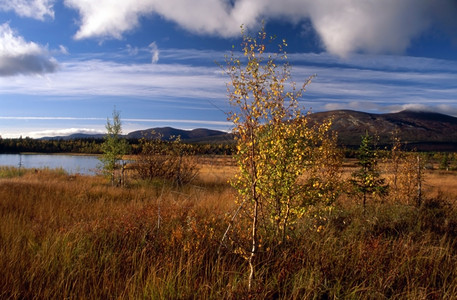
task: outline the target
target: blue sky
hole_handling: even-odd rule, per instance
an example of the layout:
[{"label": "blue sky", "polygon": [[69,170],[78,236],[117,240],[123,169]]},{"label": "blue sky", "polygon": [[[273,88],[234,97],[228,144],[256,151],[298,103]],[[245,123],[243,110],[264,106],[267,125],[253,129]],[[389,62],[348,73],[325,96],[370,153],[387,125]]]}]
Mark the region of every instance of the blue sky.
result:
[{"label": "blue sky", "polygon": [[155,127],[170,126],[186,129],[203,127],[229,131],[231,127],[224,112],[230,111],[226,93],[227,78],[215,62],[224,63],[224,55],[240,42],[240,24],[255,33],[265,21],[267,33],[287,40],[294,81],[302,84],[310,75],[317,74],[301,101],[304,107],[315,112],[336,109],[351,109],[376,113],[396,112],[405,109],[431,110],[457,116],[457,1],[449,0],[191,0],[0,0],[0,135],[4,138],[24,136],[35,137],[70,134],[75,132],[100,133],[105,131],[104,126],[114,107],[120,111],[124,132]]}]

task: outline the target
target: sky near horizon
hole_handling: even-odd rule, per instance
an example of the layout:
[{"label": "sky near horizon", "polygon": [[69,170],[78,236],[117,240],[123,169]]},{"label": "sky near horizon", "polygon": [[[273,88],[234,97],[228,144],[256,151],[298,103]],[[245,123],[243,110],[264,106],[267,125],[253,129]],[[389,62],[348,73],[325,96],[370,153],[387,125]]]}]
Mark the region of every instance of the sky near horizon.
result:
[{"label": "sky near horizon", "polygon": [[181,0],[0,0],[0,136],[4,138],[64,135],[75,133],[103,133],[114,108],[120,112],[124,133],[146,128],[170,126],[183,129],[208,128],[228,131],[233,127],[224,114],[230,110],[227,99],[226,84],[229,79],[216,62],[223,64],[233,45],[240,50],[240,25],[255,33],[265,21],[267,34],[287,40],[289,61],[293,69],[293,80],[301,84],[311,75],[316,75],[300,102],[313,112],[337,109],[350,109],[376,113],[396,112],[406,109],[429,110],[457,116],[457,0]]}]

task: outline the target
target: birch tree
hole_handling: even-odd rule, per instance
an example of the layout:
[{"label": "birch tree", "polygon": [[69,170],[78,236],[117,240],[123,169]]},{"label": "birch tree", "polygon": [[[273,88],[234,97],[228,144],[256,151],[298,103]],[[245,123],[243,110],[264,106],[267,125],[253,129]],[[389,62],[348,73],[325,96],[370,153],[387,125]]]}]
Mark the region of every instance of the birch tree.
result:
[{"label": "birch tree", "polygon": [[238,192],[237,213],[245,217],[243,224],[249,224],[248,234],[250,245],[238,245],[235,251],[245,257],[249,265],[249,289],[251,289],[255,279],[255,266],[258,253],[268,251],[283,244],[287,239],[289,231],[294,223],[306,210],[303,206],[307,187],[299,181],[309,165],[313,165],[313,153],[323,144],[319,140],[330,128],[331,122],[311,126],[308,122],[307,114],[299,101],[314,76],[309,77],[299,88],[291,79],[291,68],[287,61],[285,49],[287,45],[285,39],[280,43],[276,54],[268,54],[265,47],[268,42],[273,43],[273,39],[268,39],[263,29],[256,37],[251,37],[243,33],[242,56],[238,58],[234,53],[226,59],[226,65],[224,69],[230,80],[227,86],[229,101],[233,109],[228,116],[234,125],[234,132],[237,142],[236,160],[238,165],[238,172],[233,183]]}]

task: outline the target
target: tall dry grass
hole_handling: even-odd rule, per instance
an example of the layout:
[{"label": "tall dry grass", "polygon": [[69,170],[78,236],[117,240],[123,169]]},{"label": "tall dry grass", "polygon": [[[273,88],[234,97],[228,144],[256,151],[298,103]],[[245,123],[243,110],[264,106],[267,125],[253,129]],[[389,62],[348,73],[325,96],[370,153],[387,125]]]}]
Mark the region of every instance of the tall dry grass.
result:
[{"label": "tall dry grass", "polygon": [[[304,217],[297,226],[296,234],[282,247],[261,253],[257,262],[258,275],[255,288],[249,293],[247,286],[246,260],[222,246],[221,256],[217,255],[221,239],[229,220],[235,193],[226,182],[229,169],[206,165],[207,170],[217,169],[222,172],[216,176],[203,172],[198,182],[179,188],[162,181],[149,182],[131,181],[127,188],[109,187],[103,178],[67,175],[63,173],[48,170],[36,172],[13,169],[0,172],[0,299],[7,299],[216,299],[316,299],[335,298],[368,299],[453,299],[457,293],[457,211],[453,201],[456,195],[448,192],[456,173],[441,173],[427,176],[427,186],[430,191],[422,208],[407,205],[370,203],[365,212],[350,197],[322,218]],[[436,184],[443,184],[444,190],[438,194]]]}]

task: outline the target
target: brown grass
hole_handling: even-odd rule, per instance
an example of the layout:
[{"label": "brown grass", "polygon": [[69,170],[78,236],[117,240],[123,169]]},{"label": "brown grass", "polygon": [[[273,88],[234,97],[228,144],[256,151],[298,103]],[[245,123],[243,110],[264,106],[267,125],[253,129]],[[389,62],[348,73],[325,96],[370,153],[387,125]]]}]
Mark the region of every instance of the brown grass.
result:
[{"label": "brown grass", "polygon": [[449,199],[457,200],[457,171],[430,170],[426,172],[424,182],[425,188],[431,196],[431,197],[435,197],[440,194]]},{"label": "brown grass", "polygon": [[102,177],[70,176],[60,171],[19,171],[14,169],[0,170],[0,299],[6,299],[188,299],[192,298],[225,299],[302,299],[317,298],[384,299],[453,299],[457,293],[457,210],[454,204],[457,195],[455,180],[456,172],[427,171],[424,206],[420,208],[404,205],[371,203],[364,213],[350,196],[323,219],[303,218],[297,226],[296,233],[283,247],[259,254],[257,284],[253,291],[247,292],[246,260],[223,246],[221,256],[216,256],[220,241],[234,207],[235,191],[226,183],[235,171],[234,167],[223,163],[207,161],[202,166],[199,180],[179,189],[163,181],[144,182],[130,180],[127,188],[110,187]]}]

